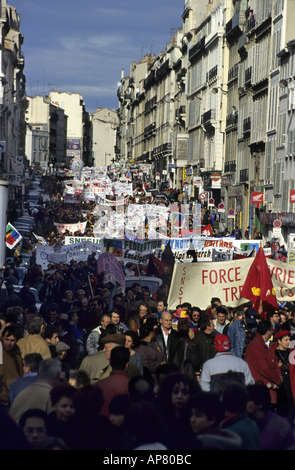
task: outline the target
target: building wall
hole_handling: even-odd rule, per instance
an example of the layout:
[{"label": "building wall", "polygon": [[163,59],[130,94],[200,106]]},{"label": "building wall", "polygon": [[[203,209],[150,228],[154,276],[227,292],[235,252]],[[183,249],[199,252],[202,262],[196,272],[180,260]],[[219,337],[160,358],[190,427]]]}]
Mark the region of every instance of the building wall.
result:
[{"label": "building wall", "polygon": [[96,112],[91,115],[92,129],[93,155],[95,167],[102,167],[110,165],[115,156],[116,135],[116,131],[118,123],[118,118],[116,112],[105,108],[106,109],[97,109]]}]

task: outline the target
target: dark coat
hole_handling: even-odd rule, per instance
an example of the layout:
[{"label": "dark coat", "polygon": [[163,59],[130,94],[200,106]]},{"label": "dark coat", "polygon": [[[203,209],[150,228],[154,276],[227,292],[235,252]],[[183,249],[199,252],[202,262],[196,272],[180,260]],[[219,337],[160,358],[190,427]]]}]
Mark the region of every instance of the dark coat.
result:
[{"label": "dark coat", "polygon": [[214,332],[208,335],[201,330],[193,339],[195,343],[196,351],[196,356],[197,354],[195,365],[196,363],[196,372],[200,372],[204,363],[211,358],[215,357],[216,352],[214,344],[214,339],[216,334]]},{"label": "dark coat", "polygon": [[167,348],[166,348],[163,334],[161,326],[160,326],[155,329],[155,340],[158,344],[162,351],[164,352],[165,356],[165,362],[169,362],[168,361],[170,354],[170,349],[171,339],[176,336],[177,336],[177,331],[171,328],[171,331],[168,337],[168,339]]},{"label": "dark coat", "polygon": [[142,357],[143,366],[144,370],[145,375],[145,368],[149,373],[153,374],[165,359],[164,358],[164,353],[160,346],[154,341],[149,343],[141,340],[140,347],[136,348],[136,352],[140,354]]},{"label": "dark coat", "polygon": [[198,366],[198,358],[197,354],[196,343],[186,335],[185,336],[178,333],[178,336],[174,336],[171,340],[170,347],[169,362],[174,362],[181,370],[181,372],[186,374],[194,378],[195,376],[195,372]]}]

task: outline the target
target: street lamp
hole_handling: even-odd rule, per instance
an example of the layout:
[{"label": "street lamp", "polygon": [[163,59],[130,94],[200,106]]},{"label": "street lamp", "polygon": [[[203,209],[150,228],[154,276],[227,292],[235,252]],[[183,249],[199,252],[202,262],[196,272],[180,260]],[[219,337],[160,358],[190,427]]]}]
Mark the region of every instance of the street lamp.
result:
[{"label": "street lamp", "polygon": [[219,89],[221,90],[223,94],[227,94],[229,93],[221,88],[223,87],[218,86],[213,88],[212,88],[211,92],[214,94],[217,94]]}]

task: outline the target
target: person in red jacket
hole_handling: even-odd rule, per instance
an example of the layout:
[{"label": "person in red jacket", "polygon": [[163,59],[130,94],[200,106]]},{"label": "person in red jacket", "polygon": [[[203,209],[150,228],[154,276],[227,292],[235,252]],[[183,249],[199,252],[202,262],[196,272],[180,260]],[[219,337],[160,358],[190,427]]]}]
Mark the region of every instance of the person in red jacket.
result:
[{"label": "person in red jacket", "polygon": [[257,331],[254,337],[248,346],[246,353],[246,362],[247,362],[255,382],[261,381],[269,388],[272,405],[277,403],[277,391],[282,383],[282,377],[275,351],[271,348],[269,348],[267,344],[273,333],[271,322],[268,320],[263,320],[257,324]]}]

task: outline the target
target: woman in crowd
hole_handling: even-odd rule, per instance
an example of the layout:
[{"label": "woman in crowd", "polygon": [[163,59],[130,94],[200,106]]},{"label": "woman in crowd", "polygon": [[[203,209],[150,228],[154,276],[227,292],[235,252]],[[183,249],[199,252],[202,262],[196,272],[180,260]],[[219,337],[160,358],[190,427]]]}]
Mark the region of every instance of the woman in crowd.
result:
[{"label": "woman in crowd", "polygon": [[136,348],[136,352],[142,356],[143,366],[143,371],[144,375],[148,375],[154,377],[155,372],[158,367],[164,362],[164,353],[161,349],[156,341],[154,341],[155,335],[155,329],[151,323],[148,322],[143,324],[140,328],[140,335],[139,337],[140,341],[140,345]]},{"label": "woman in crowd", "polygon": [[143,360],[141,355],[137,352],[134,350],[140,345],[140,341],[138,335],[138,334],[133,331],[129,330],[124,332],[125,338],[125,346],[128,350],[129,348],[130,356],[130,361],[134,362],[141,374],[143,374]]}]

